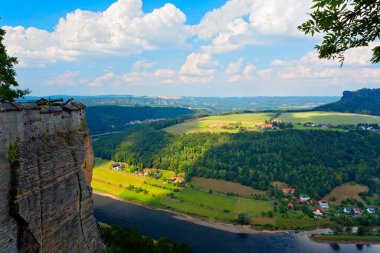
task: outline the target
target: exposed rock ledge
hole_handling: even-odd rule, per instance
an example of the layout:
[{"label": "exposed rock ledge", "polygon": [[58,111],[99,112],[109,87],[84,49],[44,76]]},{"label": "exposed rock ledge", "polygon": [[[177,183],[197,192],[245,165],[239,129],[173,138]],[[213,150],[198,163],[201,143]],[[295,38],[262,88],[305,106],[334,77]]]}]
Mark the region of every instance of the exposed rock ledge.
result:
[{"label": "exposed rock ledge", "polygon": [[91,137],[86,126],[84,111],[84,105],[73,101],[63,106],[37,106],[33,104],[19,103],[0,103],[0,248],[0,252],[105,252],[105,247],[100,238],[100,231],[93,215],[92,193],[90,185],[94,160],[91,144]]}]

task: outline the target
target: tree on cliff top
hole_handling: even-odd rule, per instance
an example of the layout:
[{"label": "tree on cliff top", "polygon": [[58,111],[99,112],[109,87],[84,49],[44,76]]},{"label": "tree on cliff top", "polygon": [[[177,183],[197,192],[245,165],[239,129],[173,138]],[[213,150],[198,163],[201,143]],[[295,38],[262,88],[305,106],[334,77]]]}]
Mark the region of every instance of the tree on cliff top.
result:
[{"label": "tree on cliff top", "polygon": [[30,93],[30,90],[13,89],[12,86],[15,87],[19,86],[19,85],[15,78],[16,74],[15,70],[13,68],[16,63],[17,65],[17,58],[8,56],[6,50],[5,46],[3,44],[3,39],[6,31],[0,28],[0,101],[13,101],[18,98],[22,97]]},{"label": "tree on cliff top", "polygon": [[[317,33],[324,34],[323,40],[321,44],[316,46],[320,58],[331,59],[338,59],[343,65],[344,59],[344,53],[347,49],[365,46],[368,46],[370,42],[378,41],[380,37],[380,0],[313,0],[314,4],[312,8],[313,12],[310,14],[311,18],[297,28],[307,34],[313,35]],[[372,49],[373,53],[371,62],[376,63],[380,62],[380,46],[376,46]]]}]

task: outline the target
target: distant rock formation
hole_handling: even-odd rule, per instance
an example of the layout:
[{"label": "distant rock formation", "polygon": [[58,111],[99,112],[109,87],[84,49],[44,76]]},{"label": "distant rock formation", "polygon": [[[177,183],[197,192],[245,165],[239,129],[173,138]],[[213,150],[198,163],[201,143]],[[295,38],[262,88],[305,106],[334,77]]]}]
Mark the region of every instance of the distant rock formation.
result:
[{"label": "distant rock formation", "polygon": [[341,100],[337,101],[338,102],[331,103],[317,107],[313,110],[322,111],[331,111],[342,112],[357,113],[375,115],[380,115],[380,89],[361,89],[357,91],[344,91]]},{"label": "distant rock formation", "polygon": [[93,215],[93,205],[90,185],[94,160],[90,137],[86,124],[83,105],[74,101],[61,106],[53,106],[22,103],[0,103],[0,252],[68,252],[72,253],[79,252],[87,253],[98,252],[105,252],[105,247],[101,239],[98,225]]}]

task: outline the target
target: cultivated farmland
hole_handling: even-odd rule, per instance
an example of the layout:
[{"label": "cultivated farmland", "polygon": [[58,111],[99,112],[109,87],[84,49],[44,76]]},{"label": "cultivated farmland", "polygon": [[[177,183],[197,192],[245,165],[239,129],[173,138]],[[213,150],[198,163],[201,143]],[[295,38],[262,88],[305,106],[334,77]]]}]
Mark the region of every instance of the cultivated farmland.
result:
[{"label": "cultivated farmland", "polygon": [[181,134],[193,133],[206,132],[216,133],[223,132],[235,133],[239,131],[240,127],[243,127],[247,130],[251,131],[255,131],[259,129],[265,122],[270,120],[274,115],[273,113],[241,113],[243,114],[238,114],[220,115],[207,117],[186,122],[169,127],[164,130],[168,132],[176,135]]},{"label": "cultivated farmland", "polygon": [[331,112],[297,112],[295,113],[283,113],[276,119],[282,121],[286,122],[299,123],[312,122],[315,124],[324,124],[345,125],[354,125],[360,123],[376,124],[380,124],[380,116],[374,116],[368,115],[347,113]]},{"label": "cultivated farmland", "polygon": [[328,199],[334,199],[336,200],[330,202],[334,204],[339,204],[344,200],[351,198],[352,198],[363,203],[364,203],[363,199],[359,196],[359,193],[364,192],[368,192],[368,187],[354,183],[350,182],[352,183],[346,183],[334,188],[332,192],[325,197]]}]

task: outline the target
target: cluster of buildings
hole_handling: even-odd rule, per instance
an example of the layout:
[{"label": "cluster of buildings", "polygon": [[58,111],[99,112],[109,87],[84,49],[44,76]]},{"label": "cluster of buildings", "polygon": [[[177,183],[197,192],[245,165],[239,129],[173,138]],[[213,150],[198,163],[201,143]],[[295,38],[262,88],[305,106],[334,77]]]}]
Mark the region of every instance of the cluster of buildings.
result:
[{"label": "cluster of buildings", "polygon": [[[306,203],[310,204],[314,207],[313,212],[314,216],[323,216],[325,213],[326,209],[330,208],[329,207],[329,203],[327,200],[323,200],[323,199],[318,201],[314,199],[311,199],[308,195],[304,194],[301,194],[297,200],[294,202],[299,205]],[[296,190],[295,188],[283,188],[282,191],[284,195],[294,195],[294,194]],[[289,202],[287,206],[287,210],[292,210],[294,207],[293,203]],[[287,200],[289,199],[285,199],[283,200]]]},{"label": "cluster of buildings", "polygon": [[[137,172],[136,170],[136,173],[141,176],[149,176],[153,175],[154,176],[159,174],[159,170],[153,169],[149,169],[147,168]],[[183,184],[185,181],[186,180],[182,177],[175,176],[168,179],[167,182],[179,184]]]},{"label": "cluster of buildings", "polygon": [[332,124],[315,124],[312,122],[303,122],[297,124],[307,127],[311,127],[330,128],[335,128],[354,129],[370,131],[374,131],[379,129],[379,126],[376,124],[356,124],[358,125],[350,124],[342,124],[338,125]]},{"label": "cluster of buildings", "polygon": [[378,130],[374,128],[375,127],[369,126],[359,126],[358,129],[360,130],[364,130],[371,131]]},{"label": "cluster of buildings", "polygon": [[[357,216],[363,214],[364,212],[364,211],[357,207],[353,208],[345,207],[343,210],[344,214],[349,215]],[[376,209],[372,207],[368,207],[365,211],[369,214],[376,214]]]},{"label": "cluster of buildings", "polygon": [[116,164],[112,164],[111,167],[112,169],[117,171],[125,169],[125,165],[121,163],[114,163]]},{"label": "cluster of buildings", "polygon": [[[326,211],[329,207],[329,203],[328,201],[323,199],[318,201],[319,200],[312,199],[307,195],[305,194],[301,194],[297,200],[296,199],[295,203],[300,205],[306,203],[310,204],[310,205],[314,206],[313,213],[315,217],[322,216],[326,213]],[[343,209],[343,213],[347,215],[351,215],[356,216],[360,215],[364,213],[364,211],[357,207],[353,208],[346,207]],[[282,191],[284,195],[292,195],[296,192],[296,188],[283,188]],[[365,211],[369,214],[376,214],[376,209],[372,207],[368,207]],[[292,210],[294,207],[293,203],[289,202],[287,206],[287,210]],[[286,198],[282,199],[285,201],[290,201]]]},{"label": "cluster of buildings", "polygon": [[306,122],[302,123],[297,123],[300,125],[307,127],[313,127],[328,128],[336,128],[337,126],[338,125],[328,124],[315,124],[312,122]]},{"label": "cluster of buildings", "polygon": [[276,130],[281,129],[277,126],[274,126],[274,125],[270,123],[266,123],[266,124],[261,125],[261,129],[264,130]]}]

